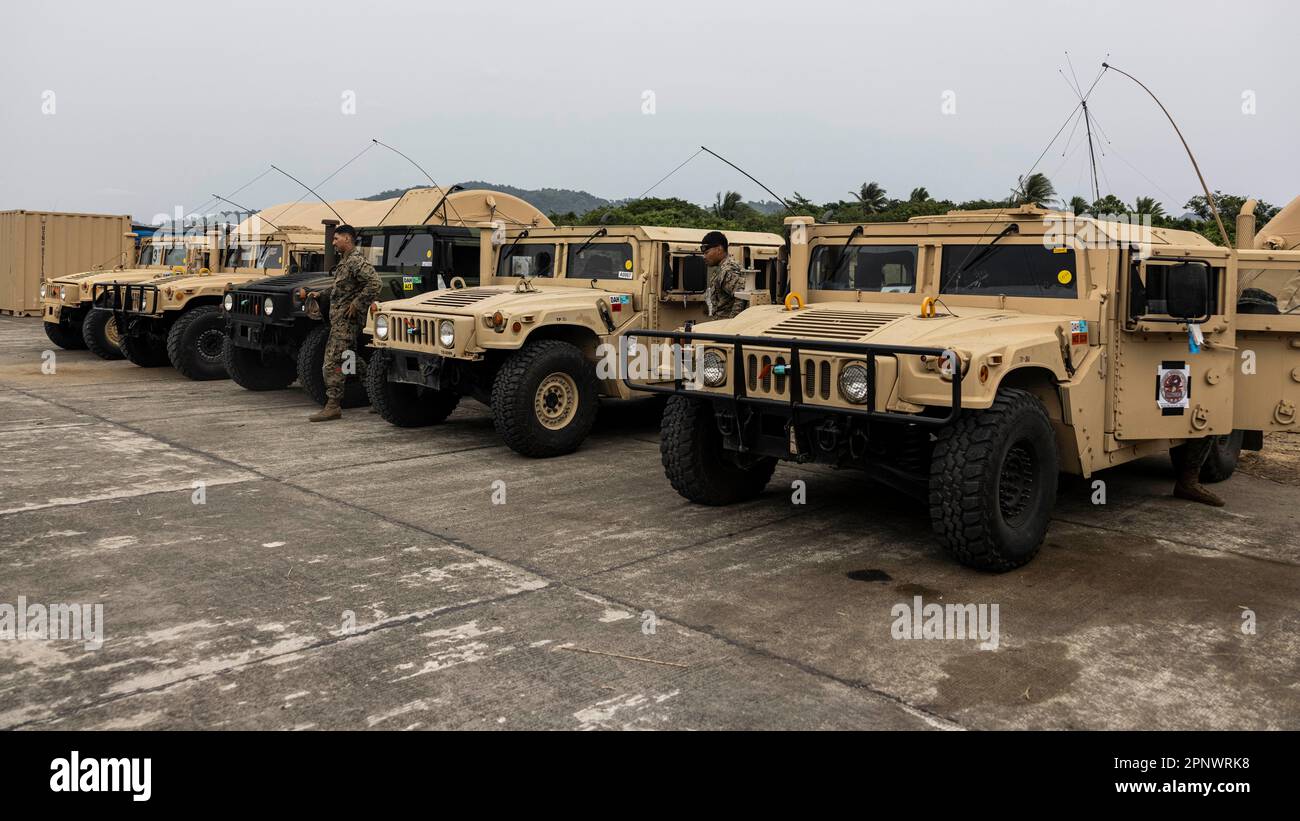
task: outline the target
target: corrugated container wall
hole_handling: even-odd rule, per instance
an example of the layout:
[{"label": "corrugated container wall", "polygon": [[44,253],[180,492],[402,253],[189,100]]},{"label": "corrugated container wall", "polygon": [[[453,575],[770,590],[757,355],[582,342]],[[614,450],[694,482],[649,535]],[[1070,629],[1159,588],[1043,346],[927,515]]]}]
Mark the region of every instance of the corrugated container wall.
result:
[{"label": "corrugated container wall", "polygon": [[134,243],[126,235],[131,229],[131,218],[124,215],[79,214],[24,211],[0,211],[0,314],[40,315],[39,287],[42,280],[89,270],[99,265],[109,269],[125,259],[128,264],[133,263]]}]

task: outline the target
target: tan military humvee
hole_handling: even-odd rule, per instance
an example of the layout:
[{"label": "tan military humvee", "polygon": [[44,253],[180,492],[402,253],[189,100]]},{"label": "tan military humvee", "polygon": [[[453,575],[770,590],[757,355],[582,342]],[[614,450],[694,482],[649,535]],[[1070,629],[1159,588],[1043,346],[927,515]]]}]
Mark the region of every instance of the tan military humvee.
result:
[{"label": "tan military humvee", "polygon": [[[1201,479],[1227,479],[1242,447],[1259,449],[1263,431],[1294,429],[1300,394],[1300,250],[1236,250],[1214,246],[1198,234],[1105,222],[1028,206],[1012,209],[962,212],[889,224],[815,224],[805,217],[788,218],[791,294],[782,305],[752,307],[732,320],[700,324],[688,332],[641,333],[645,342],[685,341],[696,355],[688,370],[675,374],[675,385],[628,381],[638,389],[672,393],[662,424],[662,452],[669,481],[687,500],[725,505],[761,493],[779,459],[857,468],[927,500],[937,539],[964,564],[1000,572],[1023,564],[1037,554],[1055,502],[1058,471],[1084,476],[1209,435],[1217,438]],[[1286,233],[1277,219],[1260,233],[1260,244]],[[1300,204],[1282,216],[1300,227]]]},{"label": "tan military humvee", "polygon": [[111,314],[97,313],[91,309],[95,284],[107,282],[137,282],[211,267],[213,254],[211,246],[201,237],[176,237],[165,234],[159,234],[142,240],[135,262],[123,260],[114,268],[87,271],[56,278],[43,284],[40,292],[46,333],[53,342],[61,347],[74,349],[87,348],[101,358],[110,360],[122,358],[115,318]]},{"label": "tan military humvee", "polygon": [[[113,317],[120,334],[120,347],[127,360],[146,368],[170,363],[190,379],[203,380],[228,378],[224,360],[225,318],[221,310],[222,299],[229,288],[274,275],[323,268],[325,256],[325,230],[320,220],[334,214],[324,205],[296,204],[265,209],[240,223],[232,233],[219,232],[209,237],[221,263],[220,267],[183,277],[163,277],[135,282],[119,279],[94,285],[94,310]],[[379,220],[395,201],[340,201],[333,205],[359,226]]]},{"label": "tan military humvee", "polygon": [[[599,397],[630,398],[632,394],[617,375],[617,349],[644,328],[674,328],[704,318],[707,272],[700,247],[705,230],[638,226],[552,227],[508,231],[484,225],[483,242],[491,245],[493,264],[480,287],[437,292],[374,306],[366,328],[375,348],[366,379],[372,405],[389,422],[405,427],[443,422],[464,395],[491,406],[496,429],[512,449],[526,456],[547,457],[571,452],[579,446],[594,423]],[[768,283],[774,282],[782,240],[775,234],[728,232],[731,253],[749,273],[751,301],[769,301]]]}]

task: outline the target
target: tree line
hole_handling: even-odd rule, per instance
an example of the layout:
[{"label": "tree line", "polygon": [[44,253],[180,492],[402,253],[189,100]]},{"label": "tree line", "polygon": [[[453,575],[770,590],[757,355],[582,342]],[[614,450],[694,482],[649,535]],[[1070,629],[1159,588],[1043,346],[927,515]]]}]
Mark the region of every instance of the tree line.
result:
[{"label": "tree line", "polygon": [[[867,182],[848,192],[849,198],[817,203],[795,191],[789,202],[789,209],[760,210],[745,202],[737,191],[719,192],[712,206],[703,207],[679,198],[649,198],[601,206],[581,214],[570,212],[548,214],[555,224],[595,225],[600,224],[633,224],[782,233],[784,218],[791,214],[811,216],[822,222],[858,223],[907,221],[910,217],[940,215],[952,210],[997,209],[1032,203],[1081,215],[1098,216],[1148,217],[1154,227],[1196,231],[1217,244],[1224,244],[1204,195],[1192,197],[1183,206],[1192,216],[1174,216],[1166,213],[1163,204],[1153,197],[1137,197],[1132,206],[1110,193],[1091,202],[1082,196],[1061,197],[1047,176],[1037,173],[1019,179],[1006,198],[961,201],[934,198],[925,187],[914,187],[905,199],[893,198],[876,182]],[[1235,217],[1248,197],[1215,191],[1214,200],[1228,233],[1227,244],[1235,243]],[[1255,213],[1261,226],[1280,209],[1260,200]]]}]

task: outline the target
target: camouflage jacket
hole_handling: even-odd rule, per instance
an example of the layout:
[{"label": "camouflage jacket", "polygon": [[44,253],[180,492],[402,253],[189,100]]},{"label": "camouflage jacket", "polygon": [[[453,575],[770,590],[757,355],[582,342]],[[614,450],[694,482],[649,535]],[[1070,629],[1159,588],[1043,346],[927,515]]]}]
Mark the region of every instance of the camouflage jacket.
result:
[{"label": "camouflage jacket", "polygon": [[747,306],[747,302],[734,295],[745,286],[741,266],[729,255],[717,268],[717,272],[710,276],[705,295],[710,317],[719,319],[734,317]]},{"label": "camouflage jacket", "polygon": [[349,303],[355,304],[358,312],[353,320],[364,319],[364,314],[381,290],[382,283],[373,266],[364,257],[356,247],[337,263],[332,272],[334,278],[330,295],[331,319],[343,316]]}]

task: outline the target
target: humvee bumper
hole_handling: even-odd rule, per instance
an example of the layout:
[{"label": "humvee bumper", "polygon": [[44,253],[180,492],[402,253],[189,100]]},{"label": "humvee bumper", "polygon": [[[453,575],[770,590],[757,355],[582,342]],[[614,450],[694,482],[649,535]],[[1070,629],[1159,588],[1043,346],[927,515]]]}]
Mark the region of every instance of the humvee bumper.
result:
[{"label": "humvee bumper", "polygon": [[458,370],[461,366],[461,361],[437,355],[393,348],[387,348],[391,357],[391,363],[388,375],[388,381],[419,385],[436,390],[448,389],[461,381]]},{"label": "humvee bumper", "polygon": [[[633,379],[630,373],[622,373],[623,383],[632,390],[664,394],[675,394],[719,401],[736,409],[746,406],[786,415],[793,422],[834,415],[848,416],[939,427],[955,421],[962,409],[962,375],[960,366],[953,369],[950,406],[927,412],[911,413],[883,410],[877,383],[877,361],[879,357],[926,356],[942,360],[949,352],[941,348],[890,345],[817,339],[760,337],[689,331],[637,330],[636,337],[662,340],[666,343],[722,349],[727,352],[729,373],[723,388],[710,388],[687,382],[682,373],[676,373],[671,386]],[[820,354],[835,354],[865,361],[867,373],[865,401],[855,404],[827,401],[838,386],[828,384],[829,368],[819,368],[819,373],[804,373],[805,355],[816,356]],[[772,379],[749,372],[765,357],[772,363],[783,357],[787,369],[783,379]],[[805,389],[814,384],[824,399],[820,402]],[[754,395],[751,386],[763,385],[762,395]],[[758,356],[746,356],[747,351]]]}]

